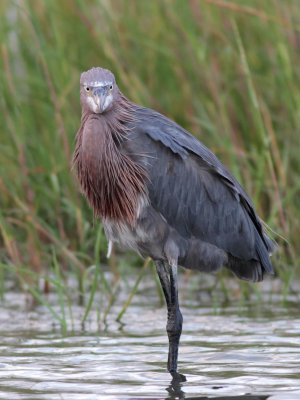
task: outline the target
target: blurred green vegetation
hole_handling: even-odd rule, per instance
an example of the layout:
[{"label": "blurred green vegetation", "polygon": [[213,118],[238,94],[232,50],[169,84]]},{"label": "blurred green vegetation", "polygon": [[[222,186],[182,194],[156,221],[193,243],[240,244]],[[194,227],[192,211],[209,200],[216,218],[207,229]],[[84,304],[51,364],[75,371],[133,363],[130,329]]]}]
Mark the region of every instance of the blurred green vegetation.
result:
[{"label": "blurred green vegetation", "polygon": [[[210,147],[241,182],[254,200],[258,213],[278,235],[273,237],[281,244],[275,262],[278,274],[287,282],[300,273],[299,261],[300,207],[300,9],[298,0],[178,0],[174,1],[104,0],[29,0],[17,1],[3,0],[0,4],[1,76],[0,119],[0,258],[2,267],[1,278],[9,271],[13,271],[23,287],[25,283],[34,291],[37,277],[57,270],[58,262],[62,272],[73,271],[81,285],[87,266],[100,264],[94,248],[97,240],[99,253],[105,254],[106,243],[98,224],[80,193],[70,167],[75,135],[80,123],[79,78],[81,72],[93,66],[100,66],[111,69],[115,73],[120,89],[132,100],[162,112],[182,125]],[[142,264],[135,256],[116,253],[109,262],[117,275],[125,264]]]}]

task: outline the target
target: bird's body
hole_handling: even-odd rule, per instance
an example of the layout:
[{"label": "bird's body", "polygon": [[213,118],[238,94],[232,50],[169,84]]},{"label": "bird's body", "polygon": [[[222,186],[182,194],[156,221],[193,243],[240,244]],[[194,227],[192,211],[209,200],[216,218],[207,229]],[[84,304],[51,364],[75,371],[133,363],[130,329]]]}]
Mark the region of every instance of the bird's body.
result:
[{"label": "bird's body", "polygon": [[[74,161],[81,186],[94,211],[102,220],[107,238],[112,242],[117,242],[138,252],[144,257],[149,256],[155,261],[166,299],[169,315],[167,328],[170,342],[168,369],[172,372],[176,371],[177,356],[176,343],[178,348],[182,319],[178,306],[176,273],[177,265],[206,272],[218,271],[222,266],[229,268],[240,278],[255,281],[262,280],[265,272],[273,273],[269,257],[274,245],[264,232],[250,199],[239,184],[210,150],[180,126],[157,112],[133,104],[120,93],[110,72],[99,68],[94,68],[81,75],[81,100],[83,108],[81,126],[77,135]],[[97,111],[96,105],[101,103],[100,99],[91,100],[90,93],[86,97],[86,88],[109,86],[112,100],[104,110]]]}]

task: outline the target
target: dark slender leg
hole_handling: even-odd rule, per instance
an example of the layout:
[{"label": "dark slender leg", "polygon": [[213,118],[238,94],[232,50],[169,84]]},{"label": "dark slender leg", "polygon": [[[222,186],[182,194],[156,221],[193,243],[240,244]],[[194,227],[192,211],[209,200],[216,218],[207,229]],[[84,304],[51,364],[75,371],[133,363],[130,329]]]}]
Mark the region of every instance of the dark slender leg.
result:
[{"label": "dark slender leg", "polygon": [[175,379],[185,380],[184,376],[177,373],[177,368],[178,350],[182,327],[183,318],[179,308],[178,296],[177,273],[177,265],[167,266],[169,270],[169,275],[164,263],[157,260],[156,265],[157,271],[166,300],[168,312],[168,319],[166,328],[169,340],[168,369],[168,370]]},{"label": "dark slender leg", "polygon": [[170,289],[171,299],[170,304],[168,307],[168,312],[167,331],[169,339],[168,371],[172,374],[177,372],[177,368],[178,350],[180,338],[182,330],[182,324],[183,320],[182,315],[179,308],[178,295],[177,272],[177,265],[172,265],[174,266],[170,266]]},{"label": "dark slender leg", "polygon": [[169,274],[165,266],[164,262],[160,261],[156,261],[155,263],[158,276],[162,287],[166,302],[168,309],[171,301],[170,286]]}]

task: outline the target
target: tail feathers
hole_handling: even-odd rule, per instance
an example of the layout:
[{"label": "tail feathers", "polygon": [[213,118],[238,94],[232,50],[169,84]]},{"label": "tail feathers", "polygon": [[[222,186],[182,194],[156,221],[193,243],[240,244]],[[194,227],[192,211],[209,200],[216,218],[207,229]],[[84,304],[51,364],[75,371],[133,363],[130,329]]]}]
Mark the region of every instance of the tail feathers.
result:
[{"label": "tail feathers", "polygon": [[266,241],[268,247],[266,249],[266,245],[264,244],[260,235],[256,235],[256,251],[261,264],[264,270],[270,274],[274,274],[274,273],[273,267],[270,260],[270,254],[274,249],[274,245],[272,241],[266,236],[264,238]]},{"label": "tail feathers", "polygon": [[274,274],[273,268],[272,264],[270,260],[270,256],[272,252],[276,250],[276,244],[264,234],[263,238],[257,233],[255,240],[255,248],[257,256],[257,259],[247,260],[242,260],[233,256],[229,254],[228,263],[226,266],[235,273],[235,275],[241,279],[248,280],[255,282],[262,281],[265,273]]},{"label": "tail feathers", "polygon": [[268,253],[269,251],[269,255],[271,255],[275,252],[277,251],[278,247],[277,243],[271,239],[266,235],[264,233],[264,241],[266,242]]},{"label": "tail feathers", "polygon": [[239,278],[244,280],[256,282],[262,281],[264,276],[264,272],[262,267],[259,261],[253,260],[245,261],[237,258],[229,254],[228,264],[225,266],[228,268]]}]

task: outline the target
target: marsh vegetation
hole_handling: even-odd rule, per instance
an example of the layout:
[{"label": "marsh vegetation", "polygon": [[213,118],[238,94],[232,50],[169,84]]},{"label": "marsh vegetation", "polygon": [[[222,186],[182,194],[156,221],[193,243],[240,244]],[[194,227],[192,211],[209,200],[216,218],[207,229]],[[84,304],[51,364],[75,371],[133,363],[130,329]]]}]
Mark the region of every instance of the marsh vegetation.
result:
[{"label": "marsh vegetation", "polygon": [[[103,66],[114,71],[121,89],[131,100],[160,111],[184,126],[215,152],[238,179],[252,197],[259,214],[270,228],[271,235],[281,245],[274,261],[279,284],[273,284],[274,291],[281,293],[283,300],[298,287],[296,283],[300,276],[299,258],[300,212],[300,164],[299,160],[300,128],[300,42],[300,10],[298,2],[293,0],[237,1],[203,0],[179,1],[89,1],[31,1],[2,1],[0,5],[1,70],[0,79],[1,142],[0,161],[0,293],[3,299],[8,287],[31,294],[35,302],[45,305],[64,330],[68,328],[65,316],[68,309],[78,302],[85,305],[84,323],[94,305],[95,292],[101,291],[105,307],[98,304],[97,311],[106,316],[120,293],[120,285],[129,285],[129,296],[124,305],[123,313],[130,303],[145,273],[152,275],[152,263],[141,261],[136,255],[115,249],[110,260],[106,260],[106,241],[99,223],[80,194],[70,167],[75,135],[80,120],[79,77],[81,72],[93,66]],[[214,278],[213,287],[222,292],[227,301],[259,296],[261,287],[240,283],[233,295],[226,272]],[[54,311],[47,295],[56,292],[61,312]],[[186,273],[184,279],[198,282],[194,274]],[[112,271],[113,279],[107,281],[106,270]],[[135,279],[127,283],[127,275],[134,273]]]}]

